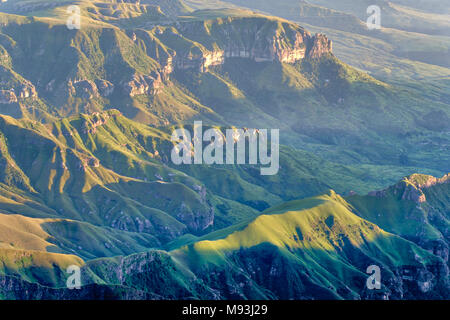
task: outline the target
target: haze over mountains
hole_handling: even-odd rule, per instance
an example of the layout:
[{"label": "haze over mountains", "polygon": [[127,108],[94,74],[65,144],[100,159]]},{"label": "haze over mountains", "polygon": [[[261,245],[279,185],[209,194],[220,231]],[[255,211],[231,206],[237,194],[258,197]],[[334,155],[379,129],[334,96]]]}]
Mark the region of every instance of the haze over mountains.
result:
[{"label": "haze over mountains", "polygon": [[[9,0],[0,4],[0,299],[188,299],[448,299],[450,286],[448,269],[450,193],[450,83],[448,6],[438,0],[431,12],[421,1],[381,1],[383,30],[369,32],[364,24],[367,3],[354,1],[279,1],[277,6],[266,0],[240,1],[116,0],[86,1]],[[261,176],[258,165],[175,165],[170,161],[172,129],[183,126],[191,130],[194,120],[202,120],[207,127],[278,128],[281,134],[280,169],[276,176]],[[382,268],[382,290],[373,291],[366,289],[366,267],[376,264]],[[68,265],[81,266],[83,289],[73,291],[65,288]],[[81,8],[81,29],[68,30],[66,8],[73,3]]]}]

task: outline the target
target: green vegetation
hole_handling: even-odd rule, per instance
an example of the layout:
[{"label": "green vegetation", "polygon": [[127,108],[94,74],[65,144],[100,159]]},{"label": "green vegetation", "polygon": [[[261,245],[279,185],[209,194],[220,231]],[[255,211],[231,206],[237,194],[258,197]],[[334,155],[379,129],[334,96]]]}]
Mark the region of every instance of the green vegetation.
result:
[{"label": "green vegetation", "polygon": [[[447,21],[443,13],[408,0],[374,1],[383,5],[384,29],[369,33],[364,23],[367,2],[341,1],[239,1],[167,0],[129,1],[77,1],[82,13],[82,29],[69,30],[66,26],[68,1],[33,0],[0,2],[0,284],[0,299],[162,299],[447,299],[449,295],[448,263],[450,190],[447,176],[434,178],[450,172],[449,78]],[[193,120],[202,120],[205,127],[276,128],[281,131],[280,170],[276,176],[261,176],[258,165],[174,165],[171,161],[172,129],[182,126],[192,131]],[[83,288],[76,293],[64,288],[69,264],[81,266]],[[384,284],[380,292],[366,290],[367,266],[380,265]],[[325,33],[333,40],[335,51],[326,37],[303,29]],[[301,26],[284,19],[300,20]]]}]

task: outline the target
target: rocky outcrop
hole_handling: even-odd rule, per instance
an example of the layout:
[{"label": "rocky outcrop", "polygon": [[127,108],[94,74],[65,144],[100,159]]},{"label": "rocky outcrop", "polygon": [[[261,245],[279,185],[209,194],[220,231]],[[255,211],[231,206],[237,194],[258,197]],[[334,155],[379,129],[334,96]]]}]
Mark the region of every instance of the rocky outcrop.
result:
[{"label": "rocky outcrop", "polygon": [[12,90],[0,90],[0,104],[9,104],[16,103],[18,100],[16,95],[14,91]]},{"label": "rocky outcrop", "polygon": [[132,288],[128,288],[125,290],[111,286],[96,284],[91,284],[84,286],[82,286],[80,290],[73,290],[65,288],[52,288],[38,284],[29,282],[12,276],[6,276],[0,275],[0,294],[4,299],[19,300],[91,300],[100,297],[103,299],[146,300],[152,300],[161,298],[161,296]]},{"label": "rocky outcrop", "polygon": [[425,190],[437,185],[443,184],[450,183],[450,174],[445,175],[441,178],[438,178],[431,176],[417,174],[413,174],[412,176],[406,177],[399,182],[395,185],[387,189],[378,191],[372,191],[367,194],[374,197],[383,198],[392,193],[394,195],[402,200],[407,200],[415,202],[419,204],[424,203],[427,201],[424,191]]},{"label": "rocky outcrop", "polygon": [[105,125],[110,118],[110,114],[107,112],[100,113],[98,112],[94,112],[93,114],[92,112],[92,117],[88,120],[85,121],[82,128],[83,133],[88,134],[95,134],[97,130],[97,126],[98,127]]},{"label": "rocky outcrop", "polygon": [[209,227],[213,225],[214,221],[214,208],[205,206],[206,207],[198,211],[191,209],[183,203],[182,203],[178,211],[176,216],[177,220],[181,221],[191,230],[196,233],[200,233],[205,230]]},{"label": "rocky outcrop", "polygon": [[425,188],[429,188],[436,185],[450,183],[450,173],[445,175],[441,178],[437,178],[432,176],[417,175],[413,175],[408,179],[417,186],[417,188],[423,189]]},{"label": "rocky outcrop", "polygon": [[361,299],[380,300],[405,300],[443,298],[446,297],[450,289],[448,268],[445,264],[440,262],[428,265],[420,265],[420,261],[418,265],[403,266],[393,269],[391,273],[382,273],[382,288],[379,290],[369,290],[366,288],[361,292]]},{"label": "rocky outcrop", "polygon": [[17,99],[37,98],[37,92],[35,86],[29,81],[23,78],[9,68],[4,66],[0,65],[0,90],[4,91],[3,94],[3,99],[4,103],[13,103],[18,101]]},{"label": "rocky outcrop", "polygon": [[150,75],[142,75],[134,74],[131,80],[123,84],[123,89],[126,94],[131,97],[144,94],[154,95],[158,93],[163,86],[161,75],[162,74],[154,72]]},{"label": "rocky outcrop", "polygon": [[[294,63],[307,57],[315,59],[332,52],[332,43],[326,36],[319,34],[313,36],[302,28],[294,24],[277,22],[261,18],[231,18],[224,21],[220,19],[210,22],[189,22],[177,24],[177,29],[183,37],[196,41],[204,32],[204,37],[209,37],[212,44],[212,49],[199,45],[192,47],[191,43],[187,46],[178,50],[174,56],[175,68],[182,69],[196,69],[203,73],[208,67],[222,64],[229,58],[244,58],[251,59],[257,62],[273,62]],[[160,28],[155,33],[156,37],[167,32],[173,32],[165,30],[163,33]],[[211,26],[206,25],[211,22]]]},{"label": "rocky outcrop", "polygon": [[[393,186],[381,191],[376,191],[368,194],[370,196],[379,198],[378,203],[383,205],[384,210],[375,209],[377,214],[370,216],[371,221],[381,225],[387,231],[395,233],[415,243],[429,252],[440,258],[448,265],[449,260],[450,242],[450,231],[448,228],[448,196],[450,184],[450,174],[445,175],[441,178],[420,174],[414,174],[404,178],[398,183]],[[392,224],[384,218],[391,216],[401,215],[401,219],[408,221],[409,225],[407,230]],[[388,201],[389,206],[384,206],[383,201]],[[373,208],[380,208],[377,204]],[[426,283],[423,288],[426,288]]]},{"label": "rocky outcrop", "polygon": [[175,57],[175,68],[180,69],[197,69],[201,72],[205,71],[211,66],[219,65],[223,64],[225,60],[225,56],[223,51],[215,51],[213,52],[209,52],[194,54],[189,53],[188,55],[183,56],[179,54]]},{"label": "rocky outcrop", "polygon": [[88,80],[79,80],[81,81],[77,81],[74,83],[74,87],[76,91],[76,95],[79,97],[90,100],[91,99],[95,97],[98,97],[99,95],[98,89],[94,81]]},{"label": "rocky outcrop", "polygon": [[418,203],[422,203],[426,202],[426,197],[424,193],[423,193],[421,189],[405,181],[401,182],[395,186],[394,193],[396,195],[400,195],[402,200],[407,200],[412,201]]},{"label": "rocky outcrop", "polygon": [[96,79],[95,81],[85,79],[81,80],[75,80],[73,83],[70,79],[68,85],[72,94],[76,95],[78,97],[89,100],[98,97],[107,97],[111,95],[114,91],[114,85],[109,81],[102,79]]},{"label": "rocky outcrop", "polygon": [[432,176],[420,175],[416,174],[406,178],[394,186],[394,194],[398,195],[401,194],[401,199],[413,201],[417,203],[423,203],[427,201],[426,196],[424,190],[440,184],[445,184],[450,182],[450,175],[448,174],[441,178],[437,178]]},{"label": "rocky outcrop", "polygon": [[317,59],[324,55],[332,52],[332,41],[328,39],[325,35],[321,34],[317,34],[311,39],[311,43],[308,48],[308,52],[307,54],[309,58]]},{"label": "rocky outcrop", "polygon": [[111,95],[114,91],[114,85],[110,82],[106,80],[100,79],[94,81],[97,87],[98,91],[102,97],[107,97]]}]

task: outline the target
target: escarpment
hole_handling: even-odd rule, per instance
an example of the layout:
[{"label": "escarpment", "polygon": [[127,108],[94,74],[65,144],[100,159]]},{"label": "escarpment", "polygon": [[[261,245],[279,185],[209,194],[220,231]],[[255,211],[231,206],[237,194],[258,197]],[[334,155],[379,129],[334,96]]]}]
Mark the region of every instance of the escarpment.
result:
[{"label": "escarpment", "polygon": [[317,59],[332,52],[330,42],[324,35],[313,35],[301,27],[288,21],[247,12],[242,15],[232,15],[225,17],[214,12],[192,13],[162,22],[142,17],[135,23],[123,28],[120,24],[122,14],[109,21],[111,16],[99,16],[101,5],[91,9],[93,20],[105,22],[100,26],[94,27],[87,24],[82,28],[69,30],[64,23],[52,25],[40,18],[26,19],[19,23],[12,18],[7,19],[0,26],[0,112],[17,118],[28,117],[37,120],[51,121],[55,117],[64,117],[80,113],[90,114],[108,109],[118,109],[127,117],[146,124],[161,125],[182,121],[198,114],[215,119],[223,117],[215,108],[186,90],[184,83],[180,83],[178,77],[186,71],[196,73],[200,76],[215,66],[225,66],[239,58],[264,65],[285,63],[292,64],[307,59]]},{"label": "escarpment", "polygon": [[[163,40],[172,37],[177,37],[188,39],[186,45],[175,51],[172,59],[175,69],[196,69],[203,73],[211,66],[220,65],[230,58],[244,58],[253,60],[257,62],[271,62],[294,63],[305,58],[319,58],[324,55],[332,52],[332,43],[322,34],[312,35],[301,27],[291,23],[270,20],[263,18],[241,18],[237,19],[230,18],[208,21],[178,23],[178,32],[171,29],[160,30],[159,26],[155,35]],[[209,39],[205,43],[204,39]]]},{"label": "escarpment", "polygon": [[58,115],[68,115],[79,112],[99,112],[105,107],[131,104],[134,99],[147,99],[144,104],[151,105],[151,100],[171,85],[171,74],[178,70],[191,70],[202,73],[214,66],[223,65],[228,59],[241,58],[257,62],[294,63],[306,58],[316,59],[332,52],[331,42],[322,34],[313,35],[298,25],[282,20],[257,15],[253,16],[199,19],[180,19],[176,22],[143,28],[119,29],[107,26],[100,28],[87,27],[79,30],[68,30],[65,25],[51,26],[42,21],[30,20],[22,24],[7,22],[0,27],[0,103],[6,105],[18,103],[25,99],[29,102],[23,106],[37,107],[31,103],[37,99],[40,104],[45,103],[58,107]]}]

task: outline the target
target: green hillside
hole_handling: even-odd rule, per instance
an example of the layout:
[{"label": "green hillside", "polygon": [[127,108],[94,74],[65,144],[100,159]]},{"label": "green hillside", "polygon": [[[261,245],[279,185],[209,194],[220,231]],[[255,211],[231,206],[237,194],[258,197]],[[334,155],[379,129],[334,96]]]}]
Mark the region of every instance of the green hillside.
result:
[{"label": "green hillside", "polygon": [[[127,231],[149,233],[163,242],[174,239],[187,232],[199,234],[236,223],[282,201],[312,196],[333,188],[344,194],[352,190],[363,193],[383,186],[397,175],[406,173],[415,168],[407,168],[402,172],[395,168],[385,169],[380,180],[380,168],[376,166],[352,167],[329,162],[306,152],[282,146],[280,157],[280,175],[262,177],[257,166],[242,165],[238,166],[176,166],[170,162],[170,153],[173,145],[169,138],[170,128],[155,129],[129,120],[116,111],[109,111],[104,113],[76,116],[45,125],[32,121],[18,120],[5,116],[0,117],[2,164],[0,173],[1,181],[1,196],[0,209],[7,213],[25,215],[34,218],[65,218]],[[23,140],[27,146],[23,149]]]},{"label": "green hillside", "polygon": [[[127,298],[154,297],[170,299],[188,298],[215,299],[376,299],[384,298],[395,299],[438,299],[448,295],[448,276],[436,273],[430,277],[434,270],[445,267],[443,260],[415,244],[400,237],[384,231],[377,226],[355,215],[351,205],[331,190],[322,196],[285,203],[266,210],[259,216],[235,226],[205,236],[190,244],[183,245],[169,252],[151,250],[147,252],[124,257],[105,258],[88,261],[83,267],[83,289],[76,298],[86,297],[86,289],[91,288],[89,292],[94,293],[99,288],[108,288],[110,298],[125,298],[124,294],[116,288],[121,287],[129,294]],[[367,278],[366,267],[374,264],[381,267],[383,288],[375,292],[366,289],[365,284]],[[38,289],[45,298],[69,298],[67,289]]]},{"label": "green hillside", "polygon": [[[359,218],[351,212],[351,206],[332,191],[330,194],[306,200],[290,202],[267,210],[260,216],[251,222],[206,237],[195,243],[171,252],[177,261],[182,261],[201,274],[208,274],[208,282],[221,286],[220,292],[230,292],[228,298],[278,298],[285,299],[289,297],[300,298],[339,298],[353,299],[369,293],[363,291],[366,277],[364,273],[366,266],[373,264],[383,266],[383,277],[392,278],[402,268],[414,269],[421,265],[437,263],[437,259],[427,252],[400,238],[387,233],[370,223]],[[224,285],[214,277],[224,277],[230,280]],[[400,293],[386,290],[383,294],[395,296]],[[236,278],[242,278],[241,286]]]},{"label": "green hillside", "polygon": [[[450,298],[449,266],[450,79],[448,11],[441,1],[432,0],[433,9],[423,1],[397,0],[356,1],[226,0],[101,0],[11,0],[0,2],[0,299],[48,299],[150,299],[284,299],[446,299]],[[194,121],[202,121],[203,129],[280,129],[279,170],[275,176],[261,175],[261,165],[175,165],[171,159],[173,129],[183,128],[193,133]],[[365,23],[367,5],[382,6],[382,29],[369,31]],[[82,289],[66,289],[67,267],[73,265],[81,267]],[[380,266],[382,289],[367,289],[367,266]],[[68,24],[70,4],[78,6],[81,15],[79,28]],[[250,150],[242,136],[232,136]]]}]

